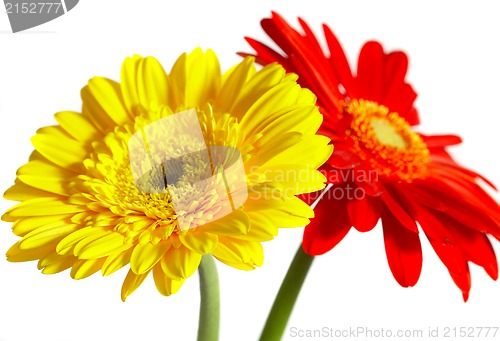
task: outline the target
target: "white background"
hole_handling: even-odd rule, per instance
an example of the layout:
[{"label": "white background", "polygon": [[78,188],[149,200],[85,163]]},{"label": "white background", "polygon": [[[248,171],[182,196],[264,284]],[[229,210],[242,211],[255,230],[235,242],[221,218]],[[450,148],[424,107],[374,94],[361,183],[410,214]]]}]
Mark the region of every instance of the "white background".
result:
[{"label": "white background", "polygon": [[[340,38],[353,63],[363,42],[369,39],[379,39],[389,49],[403,49],[410,54],[409,79],[419,94],[417,104],[424,124],[418,129],[428,133],[459,133],[466,142],[451,151],[458,160],[500,184],[498,143],[500,72],[499,9],[495,1],[467,2],[457,1],[231,1],[117,1],[83,0],[67,15],[24,33],[12,34],[3,8],[0,17],[0,141],[1,150],[0,191],[13,184],[16,169],[25,162],[32,148],[29,140],[39,126],[55,124],[51,115],[59,110],[80,110],[79,91],[90,77],[97,75],[118,79],[121,61],[133,53],[156,56],[168,71],[179,54],[197,47],[212,48],[219,54],[223,70],[240,61],[235,51],[251,51],[242,37],[246,35],[265,40],[259,21],[274,9],[295,25],[297,15],[303,16],[319,34],[322,21],[328,23]],[[500,283],[491,281],[482,269],[471,265],[473,283],[469,303],[463,303],[461,294],[427,242],[423,240],[424,264],[420,282],[412,289],[402,289],[391,276],[385,257],[381,228],[377,226],[373,232],[363,234],[352,231],[335,250],[316,259],[288,326],[301,329],[367,327],[374,329],[424,329],[439,326],[499,326]],[[104,279],[98,274],[81,281],[70,280],[68,272],[52,276],[40,275],[35,263],[10,263],[0,257],[0,341],[38,340],[57,341],[103,340],[194,340],[197,329],[199,292],[197,274],[189,279],[179,293],[168,298],[157,294],[151,277],[124,304],[120,300],[120,287],[126,272],[122,271]],[[265,244],[266,260],[263,267],[251,272],[238,271],[219,263],[222,301],[221,340],[257,340],[277,289],[302,236],[302,229],[282,231],[274,241]],[[0,227],[0,250],[3,254],[17,239],[10,231],[10,224],[1,222]],[[2,212],[13,204],[2,199],[0,205]],[[500,255],[500,243],[494,240],[494,247]],[[285,340],[295,340],[287,329]]]}]

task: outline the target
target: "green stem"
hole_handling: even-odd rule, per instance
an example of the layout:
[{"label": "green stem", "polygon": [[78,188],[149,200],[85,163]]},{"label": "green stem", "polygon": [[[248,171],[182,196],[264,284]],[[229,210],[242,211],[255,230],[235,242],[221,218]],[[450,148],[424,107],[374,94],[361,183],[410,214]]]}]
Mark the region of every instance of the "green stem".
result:
[{"label": "green stem", "polygon": [[216,266],[212,256],[210,255],[203,255],[199,268],[198,267],[200,282],[200,308],[198,334],[197,341],[217,341],[219,338],[220,302],[219,285],[219,281]]},{"label": "green stem", "polygon": [[277,341],[281,339],[294,306],[300,291],[314,258],[303,251],[302,246],[299,246],[295,256],[288,270],[273,304],[261,336],[260,341]]}]

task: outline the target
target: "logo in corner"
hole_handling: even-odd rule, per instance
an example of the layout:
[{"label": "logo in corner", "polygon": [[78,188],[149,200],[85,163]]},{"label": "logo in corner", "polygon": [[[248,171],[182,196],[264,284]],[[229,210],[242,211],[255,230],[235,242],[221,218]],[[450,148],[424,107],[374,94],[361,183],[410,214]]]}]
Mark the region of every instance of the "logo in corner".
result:
[{"label": "logo in corner", "polygon": [[65,14],[76,6],[79,0],[53,0],[50,2],[45,2],[42,0],[4,0],[6,10],[13,33],[26,30],[46,23]]}]

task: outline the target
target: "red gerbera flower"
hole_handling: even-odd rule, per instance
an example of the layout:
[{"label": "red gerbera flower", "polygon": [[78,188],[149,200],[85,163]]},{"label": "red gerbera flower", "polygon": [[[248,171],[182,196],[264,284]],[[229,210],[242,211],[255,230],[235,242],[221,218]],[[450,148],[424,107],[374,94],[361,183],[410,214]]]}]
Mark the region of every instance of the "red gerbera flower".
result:
[{"label": "red gerbera flower", "polygon": [[264,30],[281,49],[284,55],[253,39],[245,38],[256,51],[258,63],[280,62],[289,72],[297,73],[302,86],[310,88],[318,97],[318,104],[324,116],[322,132],[331,138],[335,146],[335,152],[323,168],[329,182],[334,185],[315,208],[316,216],[304,230],[303,249],[311,255],[319,255],[328,251],[340,242],[352,227],[362,232],[370,231],[382,219],[386,254],[390,268],[396,280],[404,287],[416,285],[421,271],[422,256],[418,224],[467,301],[471,283],[468,261],[482,266],[491,278],[497,280],[498,268],[495,254],[487,235],[491,235],[500,240],[500,207],[476,181],[481,179],[494,188],[493,184],[480,175],[457,164],[447,152],[446,147],[461,143],[460,137],[452,135],[428,136],[415,132],[411,127],[420,123],[417,111],[413,105],[417,94],[405,80],[409,58],[401,51],[386,53],[378,42],[370,41],[363,46],[359,56],[357,72],[353,75],[340,43],[328,26],[322,25],[330,55],[326,56],[308,25],[299,18],[304,34],[293,29],[279,14],[273,13],[271,18],[262,20],[261,24]]}]

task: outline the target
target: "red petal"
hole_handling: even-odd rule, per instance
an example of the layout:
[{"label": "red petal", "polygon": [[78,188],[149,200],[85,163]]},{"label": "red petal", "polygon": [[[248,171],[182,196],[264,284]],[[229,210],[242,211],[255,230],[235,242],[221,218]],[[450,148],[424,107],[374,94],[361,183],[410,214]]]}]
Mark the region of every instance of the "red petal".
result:
[{"label": "red petal", "polygon": [[464,194],[467,199],[475,198],[469,202],[479,208],[485,211],[485,213],[492,217],[496,217],[500,225],[500,207],[496,201],[475,182],[475,178],[468,174],[462,172],[456,169],[450,169],[434,168],[433,171],[438,179],[446,183],[451,188]]},{"label": "red petal", "polygon": [[332,166],[327,163],[326,163],[320,167],[320,172],[325,176],[327,180],[325,181],[329,184],[332,184],[337,185],[342,183],[349,179],[349,170],[346,171],[333,168]]},{"label": "red petal", "polygon": [[413,107],[412,109],[402,116],[411,126],[414,126],[420,124],[420,120],[417,109],[416,109]]},{"label": "red petal", "polygon": [[439,214],[440,219],[449,231],[453,232],[453,236],[457,244],[462,250],[464,257],[468,260],[484,268],[490,277],[494,280],[498,279],[498,265],[495,252],[489,240],[485,234],[469,228],[458,221],[450,217],[443,214]]},{"label": "red petal", "polygon": [[[293,71],[300,75],[299,81],[303,86],[311,89],[318,97],[318,101],[324,106],[328,107],[324,102],[332,102],[336,103],[339,99],[343,98],[338,91],[338,81],[335,76],[326,57],[319,46],[319,45],[309,28],[307,32],[309,35],[304,36],[294,29],[276,12],[272,12],[272,19],[265,19],[261,21],[261,25],[264,30],[278,45],[289,57],[295,68]],[[304,27],[305,23],[299,19]],[[316,41],[312,44],[311,45],[311,41]]]},{"label": "red petal", "polygon": [[382,206],[382,202],[379,197],[372,197],[365,195],[360,198],[361,199],[354,198],[348,201],[347,207],[351,223],[358,231],[363,232],[367,232],[373,229],[376,225],[381,216]]},{"label": "red petal", "polygon": [[[333,111],[331,112],[319,110],[324,114],[325,118],[319,131],[326,128],[332,133],[326,135],[331,138],[335,145],[335,150],[344,149],[349,149],[349,146],[352,146],[354,142],[351,138],[346,135],[346,130],[350,128],[352,121],[352,116],[348,115],[343,116],[339,112]],[[345,146],[339,144],[341,141]]]},{"label": "red petal", "polygon": [[462,290],[463,296],[466,302],[471,285],[469,268],[466,260],[460,248],[457,244],[452,233],[443,225],[439,215],[420,206],[417,211],[417,219],[436,253],[447,268],[455,284]]},{"label": "red petal", "polygon": [[448,146],[457,145],[461,143],[462,143],[462,139],[458,136],[454,135],[434,135],[428,136],[421,134],[420,135],[427,146],[429,148],[442,148]]},{"label": "red petal", "polygon": [[498,223],[483,210],[477,207],[478,203],[474,204],[474,198],[468,198],[466,194],[454,191],[454,190],[441,181],[431,178],[420,181],[415,181],[408,191],[407,195],[411,197],[421,205],[439,211],[444,212],[449,215],[460,221],[465,225],[473,229],[491,234],[496,238],[500,240],[500,227]]},{"label": "red petal", "polygon": [[392,192],[394,191],[386,187],[384,192],[381,196],[382,199],[387,208],[396,218],[400,223],[403,226],[413,233],[418,233],[418,229],[414,218],[409,214],[407,209],[405,208],[403,203],[399,201],[397,195]]},{"label": "red petal", "polygon": [[315,209],[315,216],[309,225],[305,227],[303,239],[303,248],[305,252],[313,256],[320,255],[325,253],[337,245],[345,236],[351,228],[351,224],[347,213],[346,200],[337,200],[331,195],[327,194],[319,202]]},{"label": "red petal", "polygon": [[392,112],[396,112],[402,117],[409,122],[410,125],[418,124],[419,119],[417,114],[414,110],[413,105],[414,102],[417,97],[417,95],[413,88],[408,83],[403,83],[400,87],[397,92],[398,95],[391,97],[390,101],[387,105]]},{"label": "red petal", "polygon": [[[263,29],[276,44],[288,55],[296,49],[297,47],[293,45],[290,39],[287,35],[298,35],[298,33],[289,26],[278,14],[273,12],[272,14],[272,18],[266,18],[261,21],[261,26]],[[279,24],[282,27],[278,27]]]},{"label": "red petal", "polygon": [[289,66],[286,58],[281,55],[264,44],[260,43],[260,42],[246,36],[245,39],[249,44],[256,52],[257,55],[261,62],[260,64],[264,65],[272,62],[276,62],[280,63],[283,67],[289,71]]},{"label": "red petal", "polygon": [[261,25],[266,32],[283,50],[288,55],[296,54],[307,58],[303,58],[303,60],[313,62],[315,58],[322,64],[326,65],[326,59],[323,53],[317,53],[318,49],[315,47],[319,44],[310,45],[310,39],[315,39],[314,36],[307,38],[305,37],[292,27],[276,12],[272,12],[272,19],[265,19],[261,21]]},{"label": "red petal", "polygon": [[354,180],[357,186],[363,190],[367,195],[375,197],[382,195],[385,190],[381,182],[378,178],[378,174],[375,170],[366,168],[360,167],[355,168]]},{"label": "red petal", "polygon": [[489,186],[493,189],[497,190],[496,186],[492,182],[482,175],[476,172],[466,168],[460,166],[450,157],[448,153],[444,153],[446,154],[437,156],[432,152],[431,159],[434,164],[446,169],[449,171],[457,171],[472,178],[474,180],[477,178],[482,180]]},{"label": "red petal", "polygon": [[304,31],[305,34],[304,37],[311,52],[313,52],[317,55],[321,55],[324,56],[324,53],[319,43],[314,34],[308,25],[303,19],[299,17],[298,19],[299,23]]},{"label": "red petal", "polygon": [[405,53],[397,51],[386,55],[384,71],[384,89],[387,89],[382,96],[381,104],[385,105],[393,112],[397,112],[401,116],[407,120],[410,125],[415,125],[419,123],[418,113],[414,107],[413,109],[413,103],[416,97],[416,94],[409,84],[405,83],[405,78],[408,66],[408,59]]},{"label": "red petal", "polygon": [[334,34],[331,30],[327,25],[323,25],[324,32],[326,41],[330,52],[330,57],[329,59],[331,67],[334,71],[336,75],[336,77],[344,87],[347,93],[351,91],[353,79],[352,73],[346,56],[340,43]]},{"label": "red petal", "polygon": [[430,154],[430,158],[432,163],[436,164],[457,165],[456,163],[447,151],[443,148],[429,148]]},{"label": "red petal", "polygon": [[408,66],[408,58],[405,53],[400,51],[396,51],[388,54],[385,59],[384,68],[384,86],[382,98],[382,103],[384,104],[389,101],[393,98],[398,96],[398,92],[400,85],[404,83],[407,70]]},{"label": "red petal", "polygon": [[318,104],[327,109],[328,113],[337,113],[340,107],[339,101],[344,97],[339,92],[337,87],[330,84],[331,80],[323,76],[322,72],[315,67],[312,61],[301,58],[295,54],[291,54],[289,59],[293,65],[293,71],[299,75],[298,81],[302,86],[307,88],[314,92],[317,97]]},{"label": "red petal", "polygon": [[365,44],[362,48],[359,55],[357,77],[356,77],[358,89],[356,91],[356,97],[375,101],[380,103],[383,85],[382,82],[383,77],[384,55],[382,47],[378,42],[370,41]]},{"label": "red petal", "polygon": [[418,234],[409,230],[388,210],[384,210],[382,217],[382,222],[384,234],[384,240],[386,253],[389,266],[394,277],[401,286],[406,287],[410,287],[416,284],[420,276],[422,265],[422,256],[420,240]]},{"label": "red petal", "polygon": [[339,150],[335,149],[328,162],[331,166],[335,168],[344,170],[353,168],[357,166],[362,162],[358,155],[348,150]]}]

